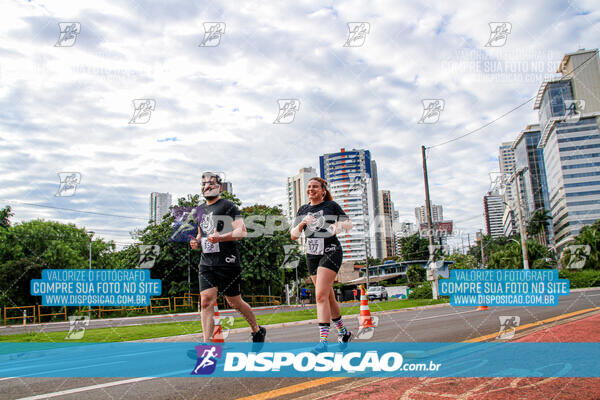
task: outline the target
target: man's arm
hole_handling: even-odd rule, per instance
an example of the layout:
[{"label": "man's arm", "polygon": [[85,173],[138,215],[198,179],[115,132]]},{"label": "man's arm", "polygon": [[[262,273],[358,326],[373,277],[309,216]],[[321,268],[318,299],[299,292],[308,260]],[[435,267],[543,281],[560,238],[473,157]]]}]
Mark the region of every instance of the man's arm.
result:
[{"label": "man's arm", "polygon": [[212,243],[224,242],[231,241],[236,241],[244,238],[247,234],[247,230],[242,218],[239,218],[231,222],[232,224],[233,230],[230,232],[222,235],[218,233],[216,229],[215,229],[214,233],[208,236],[207,240]]}]

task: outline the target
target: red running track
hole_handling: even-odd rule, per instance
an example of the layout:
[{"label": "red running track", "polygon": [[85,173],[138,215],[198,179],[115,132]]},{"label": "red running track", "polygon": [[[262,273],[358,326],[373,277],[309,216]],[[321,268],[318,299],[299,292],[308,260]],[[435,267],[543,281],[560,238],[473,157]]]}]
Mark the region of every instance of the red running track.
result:
[{"label": "red running track", "polygon": [[[325,398],[332,400],[377,400],[390,399],[413,400],[454,399],[467,400],[502,400],[506,399],[549,400],[559,400],[574,399],[579,400],[600,399],[600,378],[388,378],[330,396]],[[532,333],[516,340],[518,342],[600,342],[600,313],[583,319],[558,325]]]}]

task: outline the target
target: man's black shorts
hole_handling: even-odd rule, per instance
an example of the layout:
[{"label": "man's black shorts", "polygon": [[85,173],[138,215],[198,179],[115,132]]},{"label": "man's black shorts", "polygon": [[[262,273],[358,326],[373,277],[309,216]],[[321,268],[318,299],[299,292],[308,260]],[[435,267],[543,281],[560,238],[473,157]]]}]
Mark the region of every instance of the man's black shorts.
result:
[{"label": "man's black shorts", "polygon": [[204,290],[216,287],[219,294],[223,294],[230,297],[236,296],[241,294],[241,275],[242,271],[240,266],[210,266],[200,265],[199,273],[200,293]]},{"label": "man's black shorts", "polygon": [[318,267],[322,267],[330,269],[337,273],[339,270],[343,260],[343,253],[340,245],[335,246],[335,251],[326,252],[321,256],[307,256],[306,259],[310,275],[316,275]]}]

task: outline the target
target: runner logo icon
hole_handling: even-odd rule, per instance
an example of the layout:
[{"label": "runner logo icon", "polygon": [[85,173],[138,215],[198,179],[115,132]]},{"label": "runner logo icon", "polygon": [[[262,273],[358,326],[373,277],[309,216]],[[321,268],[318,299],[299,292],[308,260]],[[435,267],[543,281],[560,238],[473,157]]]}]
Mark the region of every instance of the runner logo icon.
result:
[{"label": "runner logo icon", "polygon": [[220,359],[222,355],[222,346],[214,346],[202,345],[200,346],[195,346],[198,357],[196,365],[194,369],[191,373],[191,375],[207,375],[211,374],[215,371],[217,363],[217,359]]}]

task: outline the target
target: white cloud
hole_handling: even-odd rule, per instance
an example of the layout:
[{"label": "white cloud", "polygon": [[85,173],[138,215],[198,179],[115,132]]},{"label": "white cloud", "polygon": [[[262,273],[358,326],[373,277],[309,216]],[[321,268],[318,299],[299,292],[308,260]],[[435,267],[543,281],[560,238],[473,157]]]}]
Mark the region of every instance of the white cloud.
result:
[{"label": "white cloud", "polygon": [[[563,54],[580,46],[595,47],[586,39],[597,36],[599,12],[589,3],[536,2],[525,4],[507,0],[491,7],[483,3],[437,4],[380,2],[372,3],[347,2],[329,8],[313,3],[266,4],[260,3],[195,5],[189,2],[144,2],[44,3],[36,1],[14,3],[3,9],[0,60],[0,156],[6,161],[0,168],[0,198],[137,217],[140,221],[89,215],[15,205],[16,219],[50,218],[107,230],[106,237],[127,238],[113,231],[134,229],[147,217],[149,192],[168,191],[176,197],[197,192],[201,170],[224,170],[244,204],[283,204],[285,178],[305,166],[318,167],[318,155],[343,148],[369,148],[379,167],[379,188],[389,189],[401,216],[412,221],[414,208],[424,202],[420,146],[438,144],[484,124],[534,95],[544,76],[553,73]],[[432,198],[443,205],[446,218],[462,221],[458,226],[470,233],[482,227],[482,198],[489,185],[488,172],[499,169],[495,160],[500,142],[512,140],[527,123],[536,122],[537,116],[528,105],[478,134],[430,151],[429,162]],[[59,171],[81,171],[82,185],[73,198],[55,198]],[[444,98],[446,106],[437,125],[416,124],[422,113],[421,99]],[[484,48],[492,21],[510,21],[513,29],[504,48]],[[298,98],[302,105],[292,125],[274,125],[279,98]],[[73,47],[55,47],[59,22],[80,22],[82,31]],[[348,36],[347,22],[369,22],[371,29],[362,47],[342,47]],[[157,103],[148,124],[127,124],[133,115],[133,99],[153,99]],[[204,36],[203,22],[226,22],[226,30],[218,47],[198,47]],[[512,70],[525,65],[532,70],[530,74]],[[157,141],[177,136],[177,141]]]}]

